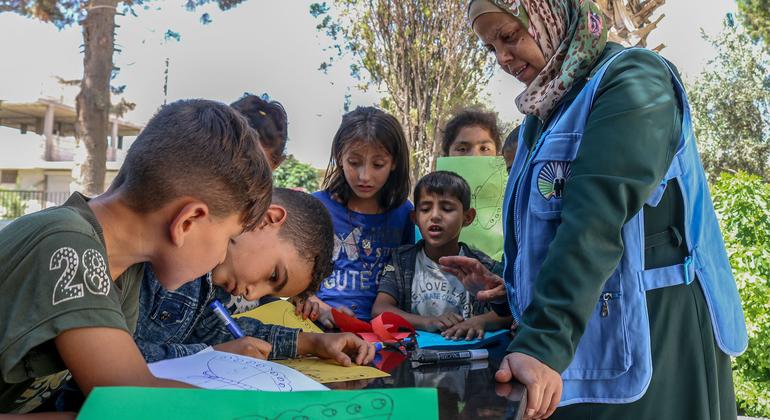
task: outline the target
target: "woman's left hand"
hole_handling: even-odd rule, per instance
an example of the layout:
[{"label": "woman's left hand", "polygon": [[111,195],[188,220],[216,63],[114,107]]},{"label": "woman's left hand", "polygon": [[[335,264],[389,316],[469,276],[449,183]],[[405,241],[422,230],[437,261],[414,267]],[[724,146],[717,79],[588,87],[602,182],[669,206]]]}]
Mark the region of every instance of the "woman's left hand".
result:
[{"label": "woman's left hand", "polygon": [[516,380],[527,388],[527,403],[525,419],[541,419],[550,417],[556,409],[561,397],[563,384],[560,374],[535,358],[526,354],[514,352],[506,355],[495,375],[496,381],[504,383]]},{"label": "woman's left hand", "polygon": [[331,359],[343,366],[349,366],[354,363],[360,365],[369,364],[373,359],[375,355],[375,350],[374,345],[365,341],[352,333],[307,333],[301,332],[298,337],[297,346],[297,353],[300,355],[314,355],[326,359]]}]

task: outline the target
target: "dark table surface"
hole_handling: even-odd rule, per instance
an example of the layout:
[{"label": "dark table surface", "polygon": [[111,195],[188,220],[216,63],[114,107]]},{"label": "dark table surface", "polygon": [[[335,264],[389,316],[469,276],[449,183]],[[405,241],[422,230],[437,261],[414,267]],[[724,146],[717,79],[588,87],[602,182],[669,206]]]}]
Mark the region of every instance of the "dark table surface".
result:
[{"label": "dark table surface", "polygon": [[391,373],[390,377],[361,381],[352,381],[327,384],[330,388],[339,389],[406,388],[417,387],[437,388],[440,419],[512,419],[516,417],[524,387],[517,383],[498,384],[493,377],[505,353],[509,340],[503,340],[488,348],[490,356],[488,360],[480,360],[472,362],[413,366],[407,357],[399,362],[401,355],[396,352],[384,351],[393,367],[382,369]]}]

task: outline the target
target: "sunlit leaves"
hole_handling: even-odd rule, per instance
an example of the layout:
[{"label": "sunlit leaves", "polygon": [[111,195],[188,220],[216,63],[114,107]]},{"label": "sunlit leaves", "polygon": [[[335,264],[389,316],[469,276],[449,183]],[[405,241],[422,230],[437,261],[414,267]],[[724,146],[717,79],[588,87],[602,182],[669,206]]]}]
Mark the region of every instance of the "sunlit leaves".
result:
[{"label": "sunlit leaves", "polygon": [[311,192],[318,190],[319,186],[319,173],[311,166],[297,160],[293,155],[289,155],[273,174],[274,184],[275,187],[290,188],[300,188],[306,191]]},{"label": "sunlit leaves", "polygon": [[770,185],[757,176],[740,172],[736,174],[723,173],[712,188],[713,198],[733,271],[740,293],[749,335],[749,349],[734,361],[734,376],[738,405],[750,415],[770,417]]},{"label": "sunlit leaves", "polygon": [[703,36],[716,48],[717,56],[709,62],[702,73],[688,87],[694,120],[694,125],[704,166],[713,181],[722,171],[736,171],[741,170],[770,179],[769,161],[770,157],[770,87],[767,82],[770,71],[770,56],[759,46],[752,43],[750,37],[737,26],[725,25],[722,33],[716,37]]}]

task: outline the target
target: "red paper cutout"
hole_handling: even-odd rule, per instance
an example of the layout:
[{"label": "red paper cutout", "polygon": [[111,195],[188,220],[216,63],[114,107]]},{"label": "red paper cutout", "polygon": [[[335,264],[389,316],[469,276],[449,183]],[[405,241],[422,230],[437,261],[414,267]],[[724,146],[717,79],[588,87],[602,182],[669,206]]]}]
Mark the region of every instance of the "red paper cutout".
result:
[{"label": "red paper cutout", "polygon": [[[376,317],[369,323],[352,317],[332,308],[332,314],[335,323],[341,331],[355,333],[368,342],[394,342],[410,336],[415,332],[414,327],[402,317],[394,313],[386,312]],[[408,331],[399,331],[403,329]]]}]

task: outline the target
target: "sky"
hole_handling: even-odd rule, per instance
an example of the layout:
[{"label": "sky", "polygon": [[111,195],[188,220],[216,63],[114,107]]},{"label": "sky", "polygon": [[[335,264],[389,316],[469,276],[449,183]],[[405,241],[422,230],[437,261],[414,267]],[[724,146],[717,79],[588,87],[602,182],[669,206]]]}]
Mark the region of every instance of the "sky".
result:
[{"label": "sky", "polygon": [[[352,106],[377,104],[382,94],[375,89],[363,92],[355,88],[359,83],[349,75],[350,57],[336,64],[326,74],[318,70],[319,64],[331,54],[323,49],[330,44],[327,37],[315,29],[317,22],[309,13],[310,0],[248,0],[233,10],[221,12],[212,4],[192,12],[185,11],[182,1],[149,1],[151,9],[137,9],[138,16],[117,16],[117,47],[122,51],[114,56],[115,64],[121,69],[113,84],[127,86],[124,97],[138,106],[124,118],[137,123],[144,124],[164,101],[163,89],[165,61],[169,59],[168,101],[186,98],[206,98],[230,103],[246,92],[258,94],[267,93],[286,107],[289,118],[288,153],[316,167],[325,167],[329,157],[331,141],[341,119],[346,94],[350,94]],[[1,13],[0,21],[0,101],[33,101],[41,97],[56,97],[73,106],[77,88],[62,88],[54,78],[77,79],[82,77],[82,34],[79,26],[57,30],[54,26],[10,13]],[[734,0],[670,0],[657,11],[666,15],[647,40],[650,48],[664,42],[663,55],[676,64],[687,80],[698,75],[715,52],[700,36],[701,28],[709,34],[718,34],[725,14],[736,10]],[[524,86],[503,71],[496,71],[484,91],[489,104],[504,121],[516,120],[520,117],[513,100]],[[165,41],[163,35],[168,28],[181,34],[181,41]],[[203,26],[198,19],[203,12],[209,12],[214,21]],[[9,129],[0,127],[0,136],[16,135]]]}]

